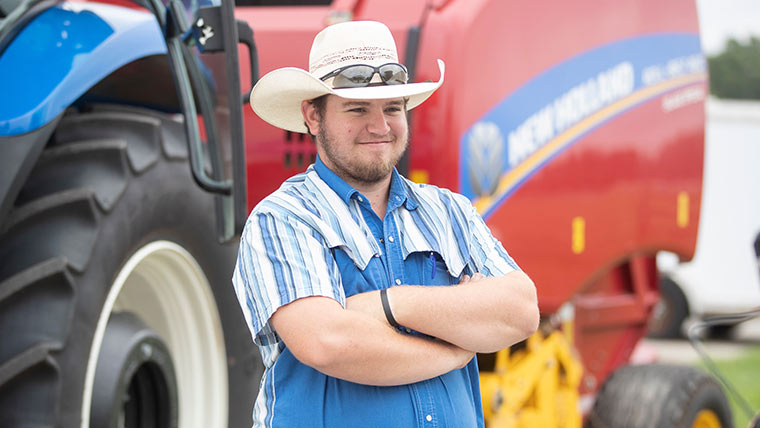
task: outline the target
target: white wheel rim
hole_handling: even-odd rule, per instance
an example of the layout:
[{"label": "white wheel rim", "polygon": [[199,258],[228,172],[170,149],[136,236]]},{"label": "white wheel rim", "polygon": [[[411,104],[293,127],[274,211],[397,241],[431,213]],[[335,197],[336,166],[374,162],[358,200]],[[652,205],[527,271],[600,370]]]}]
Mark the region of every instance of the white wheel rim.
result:
[{"label": "white wheel rim", "polygon": [[177,382],[178,402],[178,419],[180,428],[198,428],[226,426],[228,417],[228,383],[226,365],[226,355],[221,321],[209,283],[200,267],[191,254],[178,245],[168,241],[155,241],[139,249],[127,262],[117,276],[111,288],[99,317],[87,365],[82,406],[82,428],[89,428],[90,410],[94,377],[104,333],[111,313],[125,311],[132,312],[163,339],[171,354],[174,365]]}]

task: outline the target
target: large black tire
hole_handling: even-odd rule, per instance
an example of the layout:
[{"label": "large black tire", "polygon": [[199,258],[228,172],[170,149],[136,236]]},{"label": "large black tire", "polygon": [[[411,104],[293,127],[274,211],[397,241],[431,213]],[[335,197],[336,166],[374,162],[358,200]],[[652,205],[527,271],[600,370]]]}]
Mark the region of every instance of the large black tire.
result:
[{"label": "large black tire", "polygon": [[[183,126],[163,115],[143,110],[107,108],[70,112],[64,117],[18,197],[7,223],[0,226],[0,427],[74,427],[89,426],[94,381],[101,364],[97,359],[109,330],[111,312],[130,313],[140,329],[169,349],[179,392],[179,426],[250,426],[252,406],[261,372],[260,359],[249,334],[230,282],[238,243],[218,244],[213,197],[199,189],[190,176]],[[202,419],[210,412],[212,421]]]},{"label": "large black tire", "polygon": [[683,336],[683,323],[689,315],[689,309],[687,300],[683,292],[676,282],[666,275],[662,275],[660,282],[660,300],[655,306],[650,317],[648,325],[649,337],[658,338],[679,338]]},{"label": "large black tire", "polygon": [[706,426],[713,427],[729,428],[733,426],[730,408],[722,388],[713,378],[704,372],[692,367],[661,365],[643,365],[639,366],[626,366],[619,369],[607,380],[599,392],[594,406],[587,418],[586,428],[693,428],[697,420],[703,423],[709,421]]}]

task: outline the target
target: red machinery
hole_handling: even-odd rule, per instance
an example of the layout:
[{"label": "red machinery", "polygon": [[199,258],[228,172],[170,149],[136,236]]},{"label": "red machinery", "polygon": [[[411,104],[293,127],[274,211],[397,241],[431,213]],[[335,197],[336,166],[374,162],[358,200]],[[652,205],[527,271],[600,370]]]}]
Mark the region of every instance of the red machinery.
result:
[{"label": "red machinery", "polygon": [[[415,81],[437,80],[436,57],[447,63],[446,83],[427,103],[412,112],[408,176],[469,195],[495,234],[537,285],[541,310],[549,317],[566,301],[575,305],[575,342],[585,368],[581,391],[593,393],[614,369],[626,363],[635,345],[644,334],[649,311],[658,297],[658,280],[654,258],[658,250],[674,251],[685,259],[692,257],[696,241],[702,178],[706,65],[700,48],[696,10],[692,1],[557,2],[455,1],[387,1],[336,1],[330,6],[238,7],[237,17],[247,20],[255,30],[262,74],[286,65],[308,68],[305,62],[313,35],[331,20],[346,18],[383,20],[393,31],[402,57],[415,65]],[[246,125],[250,208],[287,177],[305,168],[316,152],[310,140],[269,126],[247,110]]]}]

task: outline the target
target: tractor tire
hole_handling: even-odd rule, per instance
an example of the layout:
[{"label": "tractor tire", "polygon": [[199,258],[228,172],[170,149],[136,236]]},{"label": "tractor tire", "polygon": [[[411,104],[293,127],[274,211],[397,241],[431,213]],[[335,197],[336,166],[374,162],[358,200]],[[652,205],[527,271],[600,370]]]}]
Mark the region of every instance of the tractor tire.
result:
[{"label": "tractor tire", "polygon": [[659,338],[668,339],[679,338],[683,336],[683,323],[689,315],[689,309],[687,300],[683,292],[676,282],[667,276],[662,276],[660,283],[660,301],[656,304],[651,313],[648,325],[648,336],[654,338]]},{"label": "tractor tire", "polygon": [[251,426],[252,405],[263,368],[230,284],[238,242],[218,244],[214,197],[200,189],[191,178],[183,125],[160,113],[132,108],[99,107],[66,113],[25,183],[5,224],[0,226],[0,427],[196,427]]},{"label": "tractor tire", "polygon": [[643,365],[639,366],[625,366],[613,373],[600,390],[593,408],[587,417],[586,428],[729,428],[733,426],[730,407],[721,386],[710,376],[702,371],[691,367],[663,365]]}]

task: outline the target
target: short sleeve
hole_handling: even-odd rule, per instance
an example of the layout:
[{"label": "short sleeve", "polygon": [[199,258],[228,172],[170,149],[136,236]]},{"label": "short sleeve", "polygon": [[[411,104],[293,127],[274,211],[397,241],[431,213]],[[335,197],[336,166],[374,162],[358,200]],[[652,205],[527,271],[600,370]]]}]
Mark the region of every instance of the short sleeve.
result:
[{"label": "short sleeve", "polygon": [[280,341],[268,322],[270,318],[278,308],[298,299],[313,296],[331,297],[345,307],[345,297],[337,265],[329,248],[313,229],[296,219],[285,214],[266,212],[254,212],[249,218],[241,237],[237,261],[232,281],[239,302],[255,343],[259,345],[269,345]]},{"label": "short sleeve", "polygon": [[[477,271],[487,276],[503,276],[515,270],[521,270],[502,245],[501,242],[494,237],[482,218],[468,199],[464,209],[468,215],[468,223],[472,237],[470,249],[470,257]],[[467,199],[462,196],[461,199]]]}]

